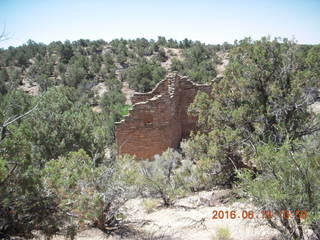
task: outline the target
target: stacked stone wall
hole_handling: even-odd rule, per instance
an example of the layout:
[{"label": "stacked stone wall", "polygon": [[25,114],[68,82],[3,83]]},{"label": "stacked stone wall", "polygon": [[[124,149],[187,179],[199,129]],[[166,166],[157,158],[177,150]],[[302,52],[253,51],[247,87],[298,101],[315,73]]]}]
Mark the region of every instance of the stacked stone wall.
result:
[{"label": "stacked stone wall", "polygon": [[181,139],[189,136],[190,132],[196,128],[196,117],[187,115],[187,109],[189,105],[193,100],[198,90],[210,92],[211,87],[207,85],[197,85],[186,78],[181,76],[176,73],[171,73],[163,80],[149,93],[136,93],[132,99],[134,104],[128,115],[121,121],[116,124],[115,133],[118,150],[118,154],[129,154],[134,155],[139,159],[151,159],[155,154],[160,154],[169,147],[174,148],[178,147]]}]

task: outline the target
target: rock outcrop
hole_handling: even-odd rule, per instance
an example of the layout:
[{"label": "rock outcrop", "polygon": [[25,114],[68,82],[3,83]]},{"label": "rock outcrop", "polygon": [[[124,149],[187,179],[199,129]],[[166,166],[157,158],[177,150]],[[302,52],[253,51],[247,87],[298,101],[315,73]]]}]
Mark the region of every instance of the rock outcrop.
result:
[{"label": "rock outcrop", "polygon": [[192,102],[198,90],[210,93],[212,86],[196,84],[185,77],[174,72],[167,75],[165,79],[158,83],[156,87],[151,92],[145,93],[135,93],[131,99],[133,107],[125,118],[116,124],[115,131],[116,141],[119,155],[128,154],[134,155],[139,159],[151,159],[155,154],[160,154],[169,147],[174,148],[178,147],[181,140],[188,137],[191,131],[195,129],[197,118],[194,116],[190,116],[187,112],[188,107]]}]

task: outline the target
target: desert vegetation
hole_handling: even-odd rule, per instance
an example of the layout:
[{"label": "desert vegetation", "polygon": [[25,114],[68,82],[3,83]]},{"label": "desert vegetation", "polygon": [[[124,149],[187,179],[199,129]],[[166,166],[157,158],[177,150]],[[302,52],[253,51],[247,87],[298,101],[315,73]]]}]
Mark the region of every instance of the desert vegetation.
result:
[{"label": "desert vegetation", "polygon": [[[208,45],[186,39],[180,42],[159,36],[158,40],[137,39],[133,40],[116,39],[110,42],[85,40],[58,42],[53,42],[47,45],[29,41],[23,46],[0,49],[0,238],[15,236],[32,238],[36,231],[49,237],[59,233],[73,239],[76,233],[91,225],[108,233],[121,229],[125,220],[122,210],[123,205],[130,199],[140,196],[153,198],[144,202],[145,211],[151,212],[158,207],[166,208],[173,206],[178,199],[189,194],[204,190],[211,190],[217,186],[230,188],[237,197],[254,204],[261,209],[271,210],[275,213],[280,210],[305,211],[309,216],[303,220],[299,214],[286,218],[279,214],[267,220],[271,227],[276,229],[284,239],[306,239],[310,230],[314,239],[320,239],[320,195],[319,114],[312,109],[319,100],[320,68],[320,45],[300,45],[291,40],[263,38],[255,41],[249,38],[231,44]],[[115,147],[114,124],[127,114],[130,107],[122,90],[123,83],[127,83],[132,90],[144,92],[150,91],[170,70],[189,76],[195,82],[213,84],[210,96],[200,91],[189,108],[189,114],[198,116],[199,130],[181,142],[179,149],[169,149],[151,161],[136,161],[134,156],[117,156]],[[221,64],[221,52],[228,56],[229,63],[221,77],[217,78],[217,65]],[[213,239],[230,239],[228,228],[221,228]],[[106,89],[99,97],[92,89],[102,83]],[[93,111],[98,106],[102,111]]]}]

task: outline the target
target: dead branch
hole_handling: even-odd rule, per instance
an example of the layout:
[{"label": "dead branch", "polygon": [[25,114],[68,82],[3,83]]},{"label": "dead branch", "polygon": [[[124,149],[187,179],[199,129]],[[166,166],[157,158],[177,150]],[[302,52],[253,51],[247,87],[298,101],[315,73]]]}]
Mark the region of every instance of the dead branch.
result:
[{"label": "dead branch", "polygon": [[0,42],[5,41],[9,39],[8,35],[6,33],[6,27],[5,25],[0,35]]},{"label": "dead branch", "polygon": [[192,223],[187,227],[196,228],[203,228],[203,230],[208,230],[206,225],[205,223],[206,219],[204,218],[199,219],[201,220],[196,220],[192,218],[188,217],[183,217],[185,218],[181,218],[181,220],[184,219],[189,221]]},{"label": "dead branch", "polygon": [[7,175],[1,183],[0,181],[0,187],[2,185],[8,180],[15,170],[18,164],[15,164],[9,171]]},{"label": "dead branch", "polygon": [[0,128],[0,144],[3,141],[6,136],[7,129],[6,128],[11,124],[12,124],[20,119],[21,119],[32,113],[33,111],[37,109],[38,105],[37,103],[33,108],[21,115],[17,116],[10,117],[6,120],[4,122]]}]

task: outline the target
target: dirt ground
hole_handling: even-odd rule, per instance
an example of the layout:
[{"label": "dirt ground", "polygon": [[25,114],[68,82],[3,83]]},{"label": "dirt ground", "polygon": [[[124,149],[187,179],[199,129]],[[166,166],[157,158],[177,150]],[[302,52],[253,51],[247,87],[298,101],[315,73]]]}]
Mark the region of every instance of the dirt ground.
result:
[{"label": "dirt ground", "polygon": [[[124,235],[116,234],[109,236],[97,229],[88,229],[78,234],[75,240],[100,240],[105,239],[109,240],[128,239],[144,239],[153,240],[157,239],[168,240],[192,240],[196,239],[203,240],[212,240],[216,239],[219,229],[225,229],[230,233],[230,237],[224,240],[269,240],[276,239],[278,232],[267,226],[264,220],[255,218],[253,219],[244,219],[241,217],[242,211],[247,211],[252,210],[258,212],[253,206],[238,202],[219,204],[211,207],[207,204],[213,192],[199,192],[199,193],[183,198],[175,202],[174,206],[169,208],[157,207],[152,213],[147,213],[142,203],[144,199],[139,198],[128,201],[121,211],[125,214],[128,231]],[[225,212],[235,210],[237,215],[235,219],[225,217],[221,219],[212,219],[214,210]],[[55,236],[52,240],[60,240],[65,239],[61,236]]]}]

